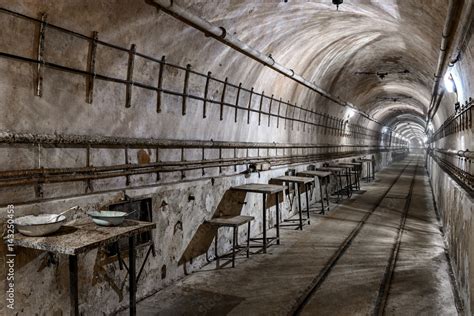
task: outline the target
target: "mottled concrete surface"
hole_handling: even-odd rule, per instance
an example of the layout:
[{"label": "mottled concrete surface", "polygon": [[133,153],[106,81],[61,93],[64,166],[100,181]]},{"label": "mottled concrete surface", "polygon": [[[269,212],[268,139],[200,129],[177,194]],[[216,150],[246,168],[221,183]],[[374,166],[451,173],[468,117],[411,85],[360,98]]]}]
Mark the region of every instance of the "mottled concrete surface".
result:
[{"label": "mottled concrete surface", "polygon": [[429,169],[434,196],[438,209],[444,232],[444,238],[449,250],[457,283],[460,289],[460,294],[467,315],[471,315],[474,310],[474,248],[473,223],[473,200],[458,184],[442,171],[437,163],[430,159],[429,162]]},{"label": "mottled concrete surface", "polygon": [[[270,247],[269,253],[252,255],[250,259],[239,259],[236,268],[215,269],[212,263],[164,290],[140,302],[138,308],[140,315],[286,315],[325,265],[338,247],[368,211],[374,208],[377,202],[389,187],[403,167],[404,163],[398,163],[378,174],[378,182],[363,187],[367,192],[356,196],[335,208],[326,216],[314,215],[309,226],[305,226],[303,231],[283,230],[282,245]],[[302,315],[366,315],[371,314],[392,246],[415,167],[413,161],[376,209],[346,252],[339,260],[328,276],[302,310]],[[426,174],[421,166],[417,173],[412,199],[386,307],[386,315],[457,315],[452,286],[439,225],[436,218]]]}]

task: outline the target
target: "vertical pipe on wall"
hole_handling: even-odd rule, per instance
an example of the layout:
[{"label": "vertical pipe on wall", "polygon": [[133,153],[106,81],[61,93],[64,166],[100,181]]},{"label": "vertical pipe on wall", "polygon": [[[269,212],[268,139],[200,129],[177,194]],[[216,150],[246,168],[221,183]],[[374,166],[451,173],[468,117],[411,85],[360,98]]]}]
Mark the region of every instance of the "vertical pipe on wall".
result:
[{"label": "vertical pipe on wall", "polygon": [[157,105],[156,109],[157,113],[160,113],[162,110],[162,93],[163,77],[163,73],[166,62],[166,57],[164,56],[162,56],[161,61],[159,66],[159,70],[157,96]]},{"label": "vertical pipe on wall", "polygon": [[134,62],[135,58],[136,46],[135,44],[132,44],[130,49],[128,62],[127,73],[127,79],[128,83],[126,85],[126,108],[130,108],[131,106],[132,90],[133,84],[132,82],[133,78]]},{"label": "vertical pipe on wall", "polygon": [[[212,72],[209,71],[207,74],[205,86],[204,96],[203,105],[203,118],[206,118],[207,116],[207,105],[208,93],[209,85],[211,78]],[[226,77],[226,81],[227,83],[227,79]]]},{"label": "vertical pipe on wall", "polygon": [[98,32],[94,31],[92,37],[93,38],[90,44],[88,62],[88,72],[93,74],[87,77],[87,83],[86,102],[92,105],[93,99],[95,72],[96,52],[97,48]]},{"label": "vertical pipe on wall", "polygon": [[183,116],[186,115],[187,107],[187,99],[188,85],[191,66],[190,64],[187,64],[185,74],[183,89],[182,104],[182,114]]},{"label": "vertical pipe on wall", "polygon": [[47,13],[41,13],[41,23],[39,29],[38,37],[37,58],[38,61],[36,77],[36,86],[35,95],[40,97],[42,96],[43,78],[44,67],[43,66],[44,60],[45,38],[45,34],[47,23],[46,21],[47,17]]}]

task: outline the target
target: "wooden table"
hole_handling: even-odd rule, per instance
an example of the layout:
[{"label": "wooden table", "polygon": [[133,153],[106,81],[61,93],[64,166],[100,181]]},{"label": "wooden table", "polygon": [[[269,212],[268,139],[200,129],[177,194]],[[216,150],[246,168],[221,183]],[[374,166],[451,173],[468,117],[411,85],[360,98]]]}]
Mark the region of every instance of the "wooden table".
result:
[{"label": "wooden table", "polygon": [[305,177],[318,178],[319,184],[322,209],[321,211],[323,215],[325,212],[326,208],[324,204],[323,191],[323,186],[325,186],[325,190],[327,202],[327,208],[329,211],[329,203],[328,184],[329,186],[331,172],[323,171],[312,170],[308,170],[306,171],[298,172],[297,175]]},{"label": "wooden table", "polygon": [[[251,241],[262,240],[262,247],[263,253],[266,253],[267,247],[272,242],[276,241],[277,244],[280,244],[280,230],[279,232],[280,225],[279,204],[279,200],[278,193],[283,192],[286,188],[281,185],[263,184],[255,183],[253,184],[246,184],[238,186],[232,187],[231,186],[231,190],[262,194],[263,198],[263,210],[262,214],[263,228],[263,238],[252,238]],[[266,231],[266,201],[267,195],[272,195],[270,194],[275,194],[276,200],[276,237],[267,238]]]},{"label": "wooden table", "polygon": [[119,226],[113,227],[104,227],[98,226],[88,218],[84,218],[76,221],[72,224],[63,225],[56,233],[43,237],[29,237],[16,233],[14,239],[14,243],[16,246],[46,251],[54,253],[68,255],[69,259],[69,285],[71,305],[71,315],[78,316],[79,312],[78,287],[78,269],[77,256],[93,249],[110,244],[126,237],[129,239],[129,265],[128,270],[129,274],[130,315],[136,315],[136,260],[135,235],[157,228],[155,223],[127,220]]},{"label": "wooden table", "polygon": [[[281,177],[272,178],[271,181],[280,181],[284,184],[285,183],[292,183],[296,185],[295,194],[296,192],[298,200],[299,222],[297,225],[301,231],[303,228],[303,222],[301,202],[301,194],[300,185],[305,185],[305,191],[307,211],[307,220],[310,225],[310,216],[309,212],[310,212],[308,192],[308,186],[314,181],[311,179],[306,177],[290,176],[279,176]],[[294,226],[294,224],[287,224],[285,225],[279,225],[282,226]],[[287,220],[290,221],[292,220]]]}]

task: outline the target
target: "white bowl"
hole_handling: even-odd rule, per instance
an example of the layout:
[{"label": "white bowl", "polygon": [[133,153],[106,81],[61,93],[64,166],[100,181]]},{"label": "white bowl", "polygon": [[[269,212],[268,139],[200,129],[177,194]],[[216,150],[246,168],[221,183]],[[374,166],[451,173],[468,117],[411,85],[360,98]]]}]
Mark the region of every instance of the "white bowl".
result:
[{"label": "white bowl", "polygon": [[63,224],[66,219],[64,215],[58,217],[57,214],[42,214],[40,215],[30,215],[17,218],[14,220],[15,226],[20,233],[27,236],[43,236],[51,234],[57,231]]},{"label": "white bowl", "polygon": [[93,211],[88,213],[88,214],[97,225],[102,226],[117,226],[123,223],[124,219],[129,214],[125,212],[111,211],[103,211],[99,212],[97,211]]}]

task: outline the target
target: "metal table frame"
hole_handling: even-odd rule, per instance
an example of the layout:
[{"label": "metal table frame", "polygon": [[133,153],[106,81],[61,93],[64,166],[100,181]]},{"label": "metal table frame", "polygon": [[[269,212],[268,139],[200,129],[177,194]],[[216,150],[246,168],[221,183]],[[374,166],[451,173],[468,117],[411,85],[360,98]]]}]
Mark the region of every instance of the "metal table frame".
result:
[{"label": "metal table frame", "polygon": [[347,192],[347,196],[350,197],[352,196],[352,192],[354,191],[352,181],[351,170],[355,167],[351,165],[347,165],[338,163],[339,164],[325,164],[324,167],[335,168],[344,168],[345,170],[343,176],[345,176],[346,180],[346,186],[343,187],[346,192]]},{"label": "metal table frame", "polygon": [[[216,268],[219,269],[220,268],[219,263],[220,259],[228,256],[227,254],[219,256],[218,253],[218,232],[220,227],[229,227],[233,228],[233,246],[231,256],[232,267],[235,268],[235,258],[237,253],[243,250],[246,250],[246,255],[249,259],[250,241],[250,230],[251,222],[255,218],[252,216],[239,216],[227,216],[214,218],[205,222],[213,226],[216,226],[215,247],[214,251],[216,263]],[[247,224],[247,245],[244,247],[239,246],[238,241],[238,227],[245,224]],[[231,222],[233,219],[238,219],[234,222]],[[229,218],[231,221],[225,221]]]},{"label": "metal table frame", "polygon": [[360,179],[361,179],[362,171],[362,162],[345,162],[340,164],[350,165],[354,166],[353,170],[356,177],[356,184],[355,182],[356,188],[357,190],[361,190]]},{"label": "metal table frame", "polygon": [[[275,241],[278,246],[280,243],[280,231],[279,198],[278,193],[283,192],[286,188],[281,185],[261,184],[256,183],[252,184],[246,184],[239,186],[231,187],[231,190],[241,191],[245,192],[262,194],[263,200],[262,215],[263,229],[262,238],[251,238],[250,241],[262,241],[262,246],[261,246],[263,253],[266,253],[269,245]],[[270,194],[275,194],[276,204],[276,237],[268,237],[266,232],[267,228],[267,223],[266,219],[267,215],[266,204],[267,195],[272,195]],[[251,245],[250,247],[256,247]]]},{"label": "metal table frame", "polygon": [[[336,180],[336,184],[339,188],[337,192],[337,203],[338,203],[342,200],[343,196],[343,191],[345,191],[342,182],[342,177],[346,177],[347,180],[347,175],[342,173],[342,172],[346,170],[346,168],[338,167],[319,167],[321,168],[316,168],[316,171],[326,171],[330,172],[335,176]],[[348,189],[347,191],[346,189],[348,198],[350,197],[350,193]]]},{"label": "metal table frame", "polygon": [[[329,167],[343,167],[348,168],[346,172],[350,186],[351,192],[353,192],[357,190],[360,190],[360,175],[361,163],[352,163],[340,162],[342,163],[330,164]],[[352,175],[354,175],[354,182],[352,182]]]},{"label": "metal table frame", "polygon": [[[297,226],[301,230],[303,230],[303,221],[301,201],[301,195],[300,184],[304,185],[305,187],[306,206],[307,216],[306,220],[310,225],[310,215],[309,198],[308,193],[309,187],[313,181],[308,179],[307,177],[287,176],[282,176],[280,177],[273,178],[269,181],[280,181],[284,184],[285,183],[291,183],[295,184],[295,193],[297,196],[298,201],[298,205],[299,219],[296,221],[299,221],[299,224],[286,224],[280,225],[280,227],[287,226]],[[296,220],[288,219],[285,221],[294,221]]]},{"label": "metal table frame", "polygon": [[372,159],[364,158],[359,161],[367,163],[366,164],[366,177],[362,178],[365,179],[366,179],[367,184],[368,183],[373,180],[375,180],[375,175],[374,166],[373,164],[374,160]]},{"label": "metal table frame", "polygon": [[[156,228],[156,223],[143,222],[132,220],[125,220],[124,224],[132,224],[136,229],[124,230],[122,234],[111,235],[101,240],[85,243],[76,247],[64,247],[58,246],[59,243],[50,242],[55,238],[59,238],[54,234],[44,237],[29,237],[18,234],[15,235],[14,242],[16,246],[33,249],[68,255],[69,277],[69,290],[71,310],[70,314],[74,316],[79,316],[79,295],[78,272],[78,255],[88,251],[117,241],[122,238],[128,237],[129,249],[128,248],[129,260],[128,272],[129,280],[129,314],[133,316],[136,315],[136,293],[137,289],[136,268],[136,256],[135,237],[139,234]],[[62,233],[73,239],[74,235],[77,231],[85,230],[89,232],[91,228],[107,232],[107,229],[113,229],[122,226],[112,227],[98,227],[88,218],[83,220],[79,220],[79,224],[65,225],[58,231],[63,233],[65,229],[73,229],[70,234]]]},{"label": "metal table frame", "polygon": [[[328,186],[330,182],[330,177],[331,173],[329,172],[312,170],[308,170],[306,171],[298,172],[297,175],[307,177],[309,177],[313,179],[318,178],[319,184],[321,202],[322,210],[321,208],[321,212],[324,216],[326,208],[328,210],[329,210],[330,204],[330,202],[328,190]],[[323,189],[323,185],[325,188],[326,197],[327,203],[328,204],[325,208],[324,202]]]}]

